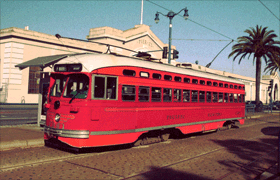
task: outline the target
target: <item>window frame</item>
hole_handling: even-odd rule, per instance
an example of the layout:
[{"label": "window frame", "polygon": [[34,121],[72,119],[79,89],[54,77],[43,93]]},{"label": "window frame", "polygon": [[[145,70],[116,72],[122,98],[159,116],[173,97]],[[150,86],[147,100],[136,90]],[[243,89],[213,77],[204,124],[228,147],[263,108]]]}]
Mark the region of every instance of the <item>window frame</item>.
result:
[{"label": "window frame", "polygon": [[[181,102],[182,100],[182,90],[180,89],[173,89],[173,102]],[[175,96],[175,92],[177,94],[178,91],[179,93],[179,95],[177,96]],[[178,96],[179,98],[180,99],[177,98]]]},{"label": "window frame", "polygon": [[157,73],[153,73],[152,76],[153,79],[157,79],[160,80],[162,76],[161,74]]},{"label": "window frame", "polygon": [[[199,91],[197,90],[191,90],[191,102],[193,102],[198,103],[199,101]],[[196,95],[196,99],[194,98]],[[196,93],[196,94],[193,93],[197,92]],[[195,100],[197,101],[194,101]]]},{"label": "window frame", "polygon": [[[199,91],[199,96],[198,94],[199,98],[198,102],[203,103],[205,103],[206,99],[206,98],[205,94],[206,95],[205,91]],[[202,94],[201,95],[201,93],[202,93]],[[202,97],[202,98],[201,99],[201,97]]]},{"label": "window frame", "polygon": [[[122,95],[122,101],[125,102],[135,102],[136,100],[136,86],[134,85],[129,85],[126,84],[122,85],[122,90],[123,92],[123,88],[126,87],[130,87],[134,88],[134,94],[130,94],[126,93],[125,95],[122,91],[121,97]],[[134,100],[127,100],[123,99],[123,96],[126,95],[134,96]]]},{"label": "window frame", "polygon": [[172,76],[170,75],[165,74],[164,76],[164,80],[171,81],[172,81]]},{"label": "window frame", "polygon": [[174,79],[175,82],[181,82],[182,80],[183,79],[179,76],[175,76]]},{"label": "window frame", "polygon": [[[162,88],[163,92],[163,102],[172,102],[172,89],[170,88]],[[169,94],[166,95],[164,94],[166,89],[167,90],[169,91]],[[170,99],[165,99],[167,97]]]},{"label": "window frame", "polygon": [[[151,88],[148,86],[139,86],[138,89],[138,101],[141,102],[150,102],[150,94]],[[146,94],[140,93],[141,88],[142,89],[148,89],[148,93]],[[140,96],[147,97],[148,97],[148,100],[140,100]]]},{"label": "window frame", "polygon": [[[212,92],[210,91],[206,91],[206,102],[208,103],[212,103]],[[209,93],[210,93],[210,94],[209,95]]]},{"label": "window frame", "polygon": [[[160,87],[151,87],[151,102],[158,102],[162,102],[162,88]],[[153,97],[153,89],[159,89],[160,91],[160,98],[154,98]],[[159,101],[157,100],[159,99]]]},{"label": "window frame", "polygon": [[[185,89],[183,89],[183,94],[182,93],[183,97],[183,102],[191,102],[191,90]],[[188,101],[185,101],[185,97],[184,95],[187,94],[190,96],[185,96],[187,97],[186,100]],[[186,92],[186,93],[185,94],[185,92]],[[188,99],[187,100],[187,98],[188,98]]]},{"label": "window frame", "polygon": [[191,81],[191,79],[190,78],[186,78],[186,76],[183,80],[184,83],[190,83]]},{"label": "window frame", "polygon": [[[91,95],[91,99],[94,100],[118,100],[118,89],[119,81],[118,76],[110,76],[100,75],[92,74]],[[95,98],[94,95],[95,91],[94,93],[95,89],[95,77],[104,77],[105,79],[104,95],[103,98]],[[106,97],[108,92],[107,89],[107,79],[108,77],[115,78],[116,78],[116,88],[115,86],[116,92],[116,96],[115,94],[116,98],[114,99],[107,99]]]},{"label": "window frame", "polygon": [[[124,76],[135,77],[136,75],[136,71],[135,70],[127,69],[123,69],[122,75],[123,74]],[[130,73],[126,74],[125,71],[128,71],[129,72],[133,74],[128,74]]]},{"label": "window frame", "polygon": [[[149,72],[141,71],[140,70],[139,75],[140,77],[145,78],[149,78],[150,77],[150,73]],[[145,76],[146,75],[148,76]]]}]

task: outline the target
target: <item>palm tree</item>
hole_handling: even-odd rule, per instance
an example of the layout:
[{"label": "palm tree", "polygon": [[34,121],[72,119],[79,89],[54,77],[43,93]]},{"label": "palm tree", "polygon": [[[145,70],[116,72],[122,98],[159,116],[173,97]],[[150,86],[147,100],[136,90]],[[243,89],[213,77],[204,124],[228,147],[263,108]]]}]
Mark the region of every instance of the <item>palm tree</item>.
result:
[{"label": "palm tree", "polygon": [[276,57],[275,59],[269,59],[266,67],[264,70],[266,72],[270,72],[270,74],[272,74],[278,70],[280,70],[280,51],[276,52],[275,51]]},{"label": "palm tree", "polygon": [[273,30],[267,31],[266,32],[267,27],[263,28],[262,27],[257,25],[255,29],[251,27],[251,28],[244,31],[245,32],[249,34],[249,36],[245,36],[239,37],[237,39],[238,43],[234,45],[233,44],[232,51],[228,57],[230,57],[234,55],[233,62],[239,56],[241,56],[239,60],[239,64],[248,54],[248,60],[250,57],[252,53],[253,55],[253,64],[256,60],[256,96],[255,98],[257,107],[257,111],[260,111],[260,101],[259,96],[260,90],[261,68],[261,62],[262,58],[267,64],[267,59],[274,60],[276,59],[276,52],[280,50],[279,46],[276,45],[280,43],[275,41],[272,39],[277,37],[278,36],[272,32],[274,32]]}]

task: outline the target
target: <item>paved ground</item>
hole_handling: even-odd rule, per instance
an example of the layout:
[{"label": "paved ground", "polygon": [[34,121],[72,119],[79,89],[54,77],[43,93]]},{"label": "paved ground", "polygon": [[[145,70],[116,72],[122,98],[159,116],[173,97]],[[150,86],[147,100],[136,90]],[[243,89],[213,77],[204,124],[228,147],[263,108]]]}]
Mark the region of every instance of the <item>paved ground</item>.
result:
[{"label": "paved ground", "polygon": [[[1,149],[1,179],[47,179],[51,178],[74,179],[181,179],[187,177],[190,179],[248,179],[260,178],[258,179],[276,178],[277,168],[276,161],[277,149],[275,149],[275,144],[277,147],[277,137],[273,136],[279,126],[271,121],[271,127],[264,124],[259,120],[254,118],[270,117],[272,114],[251,114],[247,124],[237,131],[245,133],[243,134],[238,134],[233,130],[219,134],[214,133],[206,136],[199,136],[191,137],[185,140],[175,140],[143,147],[135,148],[130,148],[122,147],[113,151],[110,148],[100,153],[91,153],[78,155],[50,148],[43,147],[43,133],[40,128],[34,125],[0,127]],[[250,139],[256,133],[261,133],[270,137],[263,139],[263,135],[258,138]],[[261,123],[257,128],[245,128],[254,122]],[[278,114],[274,114],[274,118],[276,123]],[[257,161],[255,157],[260,157]],[[234,141],[231,137],[235,136]]]}]

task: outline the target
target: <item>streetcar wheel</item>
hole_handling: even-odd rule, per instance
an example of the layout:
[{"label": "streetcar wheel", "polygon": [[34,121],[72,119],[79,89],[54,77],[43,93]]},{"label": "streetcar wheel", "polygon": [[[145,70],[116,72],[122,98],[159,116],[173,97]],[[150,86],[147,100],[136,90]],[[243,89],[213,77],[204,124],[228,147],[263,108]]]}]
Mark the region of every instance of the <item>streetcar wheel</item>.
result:
[{"label": "streetcar wheel", "polygon": [[164,133],[166,134],[162,134],[161,137],[161,141],[167,141],[169,138],[170,134],[168,133]]},{"label": "streetcar wheel", "polygon": [[142,139],[138,139],[140,140],[137,140],[134,144],[135,147],[140,146],[142,143]]}]

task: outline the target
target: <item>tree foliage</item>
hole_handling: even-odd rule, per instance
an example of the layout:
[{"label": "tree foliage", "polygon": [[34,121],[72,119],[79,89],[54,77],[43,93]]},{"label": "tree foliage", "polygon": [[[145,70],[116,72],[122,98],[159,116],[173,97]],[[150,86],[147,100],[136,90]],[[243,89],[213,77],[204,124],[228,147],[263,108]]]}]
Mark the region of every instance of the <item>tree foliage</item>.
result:
[{"label": "tree foliage", "polygon": [[261,60],[264,60],[266,64],[269,63],[266,69],[271,71],[276,69],[276,65],[279,69],[279,54],[280,50],[279,43],[273,39],[277,37],[273,30],[267,31],[267,27],[263,28],[257,25],[255,29],[251,27],[243,32],[250,34],[247,36],[237,37],[238,44],[233,45],[232,50],[228,57],[233,57],[233,62],[239,57],[239,65],[242,60],[248,56],[248,60],[252,54],[253,56],[253,65],[256,60],[256,96],[255,98],[257,106],[257,111],[260,111],[259,105],[260,105],[259,95],[260,91],[261,68]]},{"label": "tree foliage", "polygon": [[271,75],[272,73],[278,71],[276,70],[280,70],[280,52],[278,51],[279,52],[275,52],[276,56],[276,58],[274,59],[269,59],[266,67],[264,70],[266,72],[270,72]]},{"label": "tree foliage", "polygon": [[250,57],[252,53],[253,55],[253,63],[255,62],[256,58],[261,57],[267,64],[268,60],[273,60],[277,59],[276,54],[277,50],[279,55],[280,50],[279,46],[276,46],[280,43],[276,41],[273,40],[278,36],[272,32],[274,32],[273,30],[267,31],[266,32],[267,27],[263,28],[262,27],[257,25],[255,29],[251,27],[251,28],[244,31],[245,32],[249,34],[249,36],[247,36],[237,37],[238,43],[236,44],[232,47],[232,51],[229,55],[229,57],[235,55],[233,59],[234,62],[236,58],[240,56],[239,63],[248,55],[248,60]]}]

